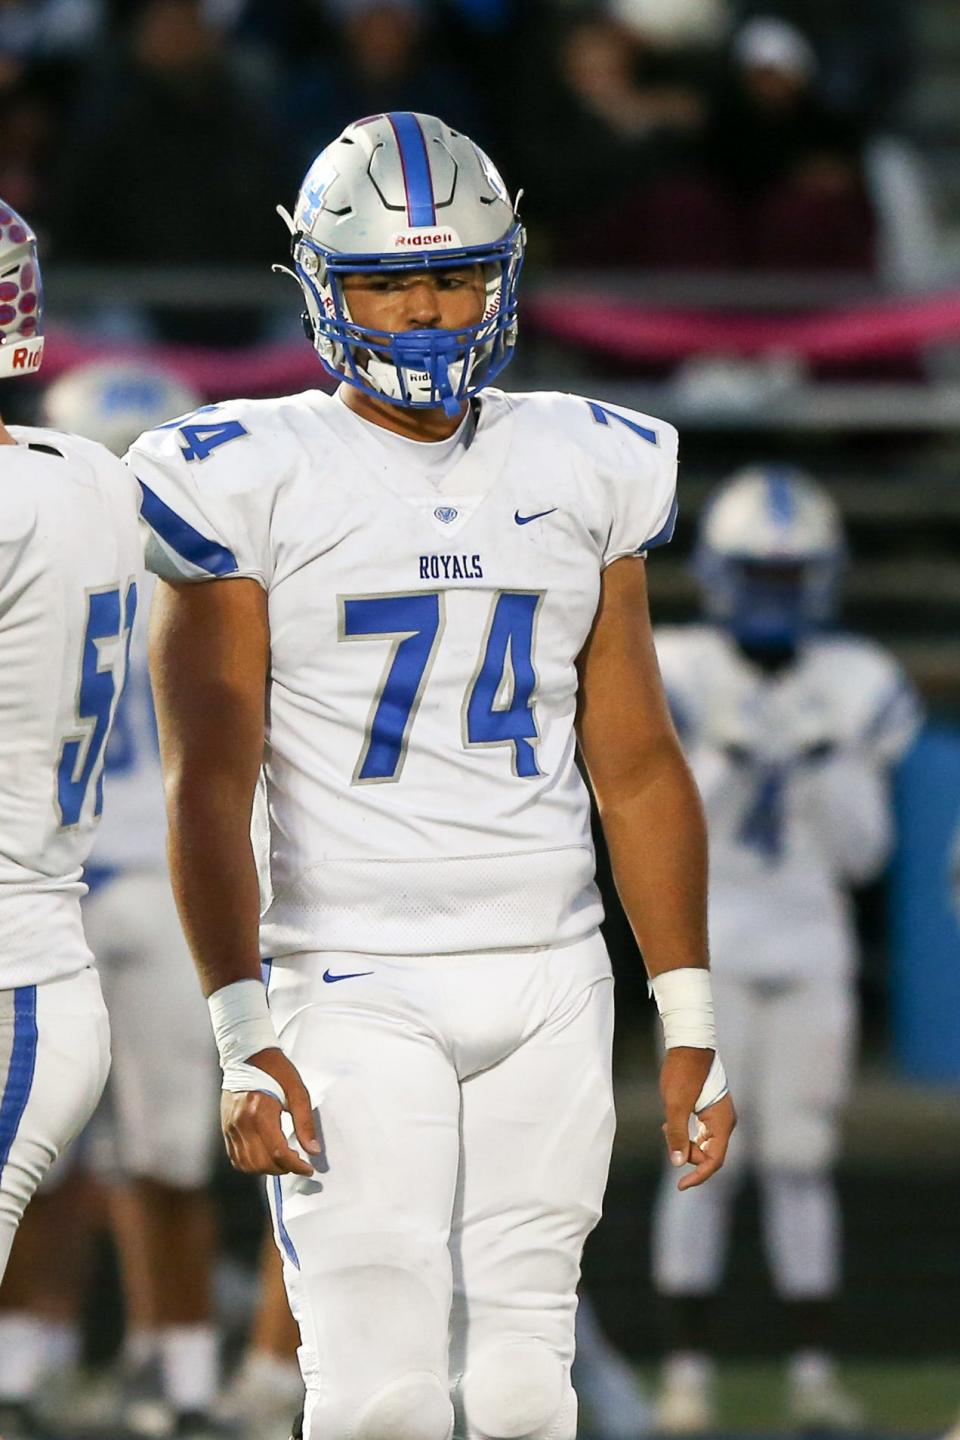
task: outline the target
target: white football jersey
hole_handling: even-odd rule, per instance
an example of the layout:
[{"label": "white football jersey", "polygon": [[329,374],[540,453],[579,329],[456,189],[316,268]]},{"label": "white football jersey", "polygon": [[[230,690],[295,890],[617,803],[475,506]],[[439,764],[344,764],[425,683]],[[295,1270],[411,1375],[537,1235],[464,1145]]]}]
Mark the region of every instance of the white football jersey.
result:
[{"label": "white football jersey", "polygon": [[266,955],[331,950],[417,954],[547,945],[584,936],[601,920],[585,788],[575,765],[576,661],[594,621],[603,566],[669,539],[675,513],[676,433],[670,425],[622,409],[562,394],[509,395],[489,388],[473,403],[477,428],[444,473],[418,462],[419,445],[404,443],[354,414],[339,397],[313,392],[278,400],[228,402],[144,435],[127,455],[143,489],[142,515],[152,530],[147,566],[170,578],[252,577],[268,592],[272,672],[263,780],[254,827],[264,904],[261,940]]},{"label": "white football jersey", "polygon": [[17,445],[0,447],[0,990],[62,977],[91,963],[80,920],[82,872],[102,809],[103,752],[125,676],[127,646],[137,603],[137,583],[143,570],[135,488],[123,466],[99,444],[53,431],[11,426]]},{"label": "white football jersey", "polygon": [[149,611],[155,584],[153,575],[146,575],[140,589],[140,597],[129,652],[127,680],[106,750],[104,778],[105,806],[90,858],[92,865],[109,872],[153,871],[166,869],[166,817],[156,720],[149,677],[147,647]]},{"label": "white football jersey", "polygon": [[847,635],[808,638],[794,663],[769,675],[748,661],[726,632],[707,626],[657,629],[655,638],[659,662],[674,718],[704,800],[710,841],[710,941],[714,965],[731,973],[773,980],[811,973],[849,974],[855,962],[855,939],[848,898],[849,887],[874,877],[886,860],[892,837],[888,779],[890,769],[912,741],[921,719],[917,698],[893,658],[871,641]]}]

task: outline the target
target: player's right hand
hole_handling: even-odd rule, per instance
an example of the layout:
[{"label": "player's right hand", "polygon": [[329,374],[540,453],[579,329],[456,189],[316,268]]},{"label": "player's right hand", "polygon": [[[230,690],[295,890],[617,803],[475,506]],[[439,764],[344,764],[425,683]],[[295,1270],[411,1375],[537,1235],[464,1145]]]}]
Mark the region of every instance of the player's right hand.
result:
[{"label": "player's right hand", "polygon": [[297,1070],[279,1048],[263,1049],[245,1062],[270,1074],[282,1087],[293,1122],[295,1138],[307,1154],[316,1157],[313,1164],[292,1147],[281,1127],[281,1107],[278,1100],[262,1092],[221,1092],[221,1124],[228,1156],[235,1169],[245,1173],[276,1175],[294,1173],[310,1177],[327,1169],[323,1148],[318,1136],[309,1094]]}]

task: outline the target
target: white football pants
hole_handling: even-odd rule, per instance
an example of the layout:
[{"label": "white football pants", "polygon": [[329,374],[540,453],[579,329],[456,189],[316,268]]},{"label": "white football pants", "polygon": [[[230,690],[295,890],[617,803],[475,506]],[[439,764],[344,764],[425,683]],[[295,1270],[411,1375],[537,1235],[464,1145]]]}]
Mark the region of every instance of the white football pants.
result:
[{"label": "white football pants", "polygon": [[180,925],[167,872],[162,870],[122,873],[98,885],[83,902],[84,930],[98,964],[113,1029],[113,1065],[105,1105],[108,1115],[93,1155],[95,1168],[106,1168],[128,1179],[143,1178],[186,1189],[201,1189],[211,1178],[219,1137],[220,1071],[206,1005]]},{"label": "white football pants", "polygon": [[325,1141],[329,1169],[310,1180],[293,1175],[267,1181],[290,1301],[301,1330],[301,1366],[307,1390],[305,1440],[449,1440],[456,1410],[456,1434],[464,1440],[574,1440],[577,1402],[570,1383],[577,1287],[583,1243],[599,1219],[614,1130],[611,1073],[613,981],[603,940],[596,935],[550,950],[397,958],[349,953],[302,955],[274,963],[269,980],[270,1005],[284,1049],[304,1076]]},{"label": "white football pants", "polygon": [[836,1153],[842,1109],[848,1093],[856,1045],[856,1006],[851,982],[838,978],[815,978],[780,987],[722,974],[722,968],[712,971],[718,1036],[739,1119],[723,1169],[704,1186],[683,1193],[676,1191],[676,1175],[664,1174],[654,1212],[652,1240],[653,1276],[657,1289],[667,1295],[707,1295],[720,1285],[735,1196],[748,1166],[759,1181],[765,1248],[777,1293],[787,1300],[825,1298],[837,1290],[840,1266],[840,1225],[838,1207],[830,1170]]},{"label": "white football pants", "polygon": [[50,1165],[90,1118],[103,1090],[110,1064],[110,1036],[108,1019],[96,971],[88,968],[68,977],[43,984],[0,991],[0,1276],[2,1280],[17,1227],[29,1201]]}]

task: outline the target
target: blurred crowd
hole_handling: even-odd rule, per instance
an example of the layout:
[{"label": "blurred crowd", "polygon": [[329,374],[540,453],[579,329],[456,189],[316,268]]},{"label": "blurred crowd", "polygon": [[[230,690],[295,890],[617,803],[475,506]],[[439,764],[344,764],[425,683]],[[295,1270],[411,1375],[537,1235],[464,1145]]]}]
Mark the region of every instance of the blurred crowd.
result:
[{"label": "blurred crowd", "polygon": [[0,0],[0,194],[39,226],[50,259],[65,263],[260,263],[278,258],[284,242],[273,206],[290,201],[312,157],[353,118],[393,108],[435,112],[469,133],[494,154],[512,187],[523,185],[534,259],[572,266],[871,271],[877,259],[877,201],[870,184],[869,147],[877,136],[895,132],[910,71],[909,7],[901,0],[690,0],[239,0]]}]

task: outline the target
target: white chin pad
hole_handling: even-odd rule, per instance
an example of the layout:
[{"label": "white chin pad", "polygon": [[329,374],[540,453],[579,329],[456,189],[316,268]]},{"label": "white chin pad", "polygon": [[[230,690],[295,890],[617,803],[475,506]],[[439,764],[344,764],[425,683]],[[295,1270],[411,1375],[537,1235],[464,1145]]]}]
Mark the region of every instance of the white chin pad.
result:
[{"label": "white chin pad", "polygon": [[[396,367],[391,362],[379,359],[371,355],[363,369],[372,387],[388,397],[399,400],[403,398],[403,390]],[[433,398],[433,387],[429,373],[404,368],[402,372],[407,394],[412,402],[429,403]],[[454,395],[459,391],[465,362],[460,359],[449,366],[448,377]]]}]

